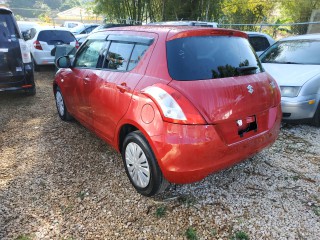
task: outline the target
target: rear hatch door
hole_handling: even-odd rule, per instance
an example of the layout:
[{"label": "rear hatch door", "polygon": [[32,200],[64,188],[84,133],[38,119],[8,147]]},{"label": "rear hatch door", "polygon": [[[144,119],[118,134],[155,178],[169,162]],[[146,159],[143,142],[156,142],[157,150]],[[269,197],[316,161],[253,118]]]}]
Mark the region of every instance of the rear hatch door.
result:
[{"label": "rear hatch door", "polygon": [[69,45],[71,43],[75,44],[76,40],[74,36],[71,32],[64,30],[59,30],[53,29],[51,30],[44,30],[40,31],[37,39],[40,43],[43,50],[51,53],[51,50],[57,46],[58,45],[68,44]]},{"label": "rear hatch door", "polygon": [[278,104],[277,101],[278,88],[274,81],[268,74],[264,73],[261,64],[247,40],[243,37],[227,36],[196,36],[191,37],[179,38],[167,42],[167,53],[169,73],[174,80],[168,84],[177,90],[190,100],[207,122],[209,124],[215,124],[229,144],[243,138],[242,131],[250,131],[253,133],[245,134],[248,137],[268,129],[268,111]]},{"label": "rear hatch door", "polygon": [[17,26],[11,12],[5,11],[0,11],[0,84],[8,84],[21,81],[24,79],[24,75],[22,58],[21,53],[19,41],[20,35],[18,31]]}]

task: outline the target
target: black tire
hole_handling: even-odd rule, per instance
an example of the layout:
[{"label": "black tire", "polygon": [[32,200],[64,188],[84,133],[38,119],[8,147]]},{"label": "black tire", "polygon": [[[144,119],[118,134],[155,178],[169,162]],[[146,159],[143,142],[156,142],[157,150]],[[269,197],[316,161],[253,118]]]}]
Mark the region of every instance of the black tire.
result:
[{"label": "black tire", "polygon": [[34,70],[35,72],[39,72],[40,71],[40,67],[36,62],[33,57],[32,59]]},{"label": "black tire", "polygon": [[32,86],[34,87],[25,90],[25,94],[28,96],[34,96],[36,93],[36,86]]},{"label": "black tire", "polygon": [[[135,131],[128,134],[125,139],[123,144],[122,151],[122,157],[126,172],[129,179],[132,184],[139,193],[145,196],[149,197],[162,192],[165,191],[169,184],[169,183],[164,177],[159,167],[158,163],[150,146],[146,139],[140,131]],[[130,165],[128,160],[126,160],[127,156],[129,159],[131,154],[129,149],[133,146],[136,146],[139,150],[143,152],[146,157],[141,159],[147,159],[147,163],[140,163],[148,166],[149,172],[149,178],[147,186],[140,186],[137,184],[138,180],[134,180],[132,176],[133,172],[138,170],[133,170],[129,174],[129,167],[134,168]],[[144,173],[140,170],[140,175]],[[143,156],[139,155],[139,159]],[[135,176],[139,175],[138,173]],[[142,168],[146,169],[145,167]]]},{"label": "black tire", "polygon": [[317,127],[320,127],[320,102],[319,104],[313,118],[312,119],[312,124]]},{"label": "black tire", "polygon": [[70,113],[69,113],[65,104],[65,102],[63,96],[59,87],[57,87],[55,93],[55,99],[57,110],[58,113],[60,118],[64,121],[69,121],[73,119],[73,118]]}]

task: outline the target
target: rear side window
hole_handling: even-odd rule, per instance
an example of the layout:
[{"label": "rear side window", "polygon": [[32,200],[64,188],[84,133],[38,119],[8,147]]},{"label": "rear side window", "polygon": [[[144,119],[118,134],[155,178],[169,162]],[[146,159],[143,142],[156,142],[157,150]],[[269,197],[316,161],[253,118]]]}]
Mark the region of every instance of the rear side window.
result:
[{"label": "rear side window", "polygon": [[16,26],[15,21],[12,14],[8,13],[0,13],[0,40],[3,41],[11,41],[12,38],[19,38],[19,32]]},{"label": "rear side window", "polygon": [[128,60],[129,62],[130,58],[134,45],[133,43],[112,42],[109,49],[106,57],[104,66],[108,69],[122,70],[123,71],[127,70]]},{"label": "rear side window", "polygon": [[147,51],[148,47],[147,45],[136,44],[133,50],[128,67],[128,71],[132,70],[138,63],[141,59],[146,51]]},{"label": "rear side window", "polygon": [[265,52],[261,57],[261,63],[272,63],[295,64],[311,64],[320,65],[320,40],[295,40],[293,41],[286,41],[278,42]]},{"label": "rear side window", "polygon": [[42,30],[44,31],[40,31],[38,37],[38,41],[48,42],[46,43],[50,45],[63,44],[70,44],[70,42],[72,42],[76,41],[75,37],[73,36],[71,32],[62,30]]},{"label": "rear side window", "polygon": [[223,78],[251,74],[262,72],[262,68],[260,63],[248,41],[245,39],[240,37],[218,36],[205,36],[201,37],[190,37],[177,39],[167,42],[167,57],[169,73],[174,80],[197,80]]},{"label": "rear side window", "polygon": [[252,46],[254,49],[254,50],[258,52],[259,51],[263,51],[267,49],[270,45],[268,40],[266,39],[268,38],[256,36],[249,36],[249,41]]}]

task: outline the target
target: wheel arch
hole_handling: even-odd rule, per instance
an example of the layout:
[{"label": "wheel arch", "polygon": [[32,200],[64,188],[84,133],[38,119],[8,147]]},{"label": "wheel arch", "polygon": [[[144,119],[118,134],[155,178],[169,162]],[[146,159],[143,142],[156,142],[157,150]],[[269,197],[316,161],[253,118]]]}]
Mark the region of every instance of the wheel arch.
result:
[{"label": "wheel arch", "polygon": [[117,145],[116,145],[119,152],[122,152],[122,148],[123,144],[124,141],[126,136],[130,133],[137,130],[142,131],[139,128],[132,124],[128,123],[124,124],[119,128],[117,136]]}]

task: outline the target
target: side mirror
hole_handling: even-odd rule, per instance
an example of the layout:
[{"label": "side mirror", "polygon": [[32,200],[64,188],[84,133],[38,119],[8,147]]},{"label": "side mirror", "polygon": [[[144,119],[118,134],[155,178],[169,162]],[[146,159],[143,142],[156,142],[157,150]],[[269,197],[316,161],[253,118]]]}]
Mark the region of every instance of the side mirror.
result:
[{"label": "side mirror", "polygon": [[59,57],[56,61],[56,67],[60,69],[61,68],[71,68],[72,66],[70,59],[70,57],[68,56],[63,56]]},{"label": "side mirror", "polygon": [[26,41],[32,38],[31,37],[31,36],[29,31],[26,31],[22,32],[23,39]]}]

